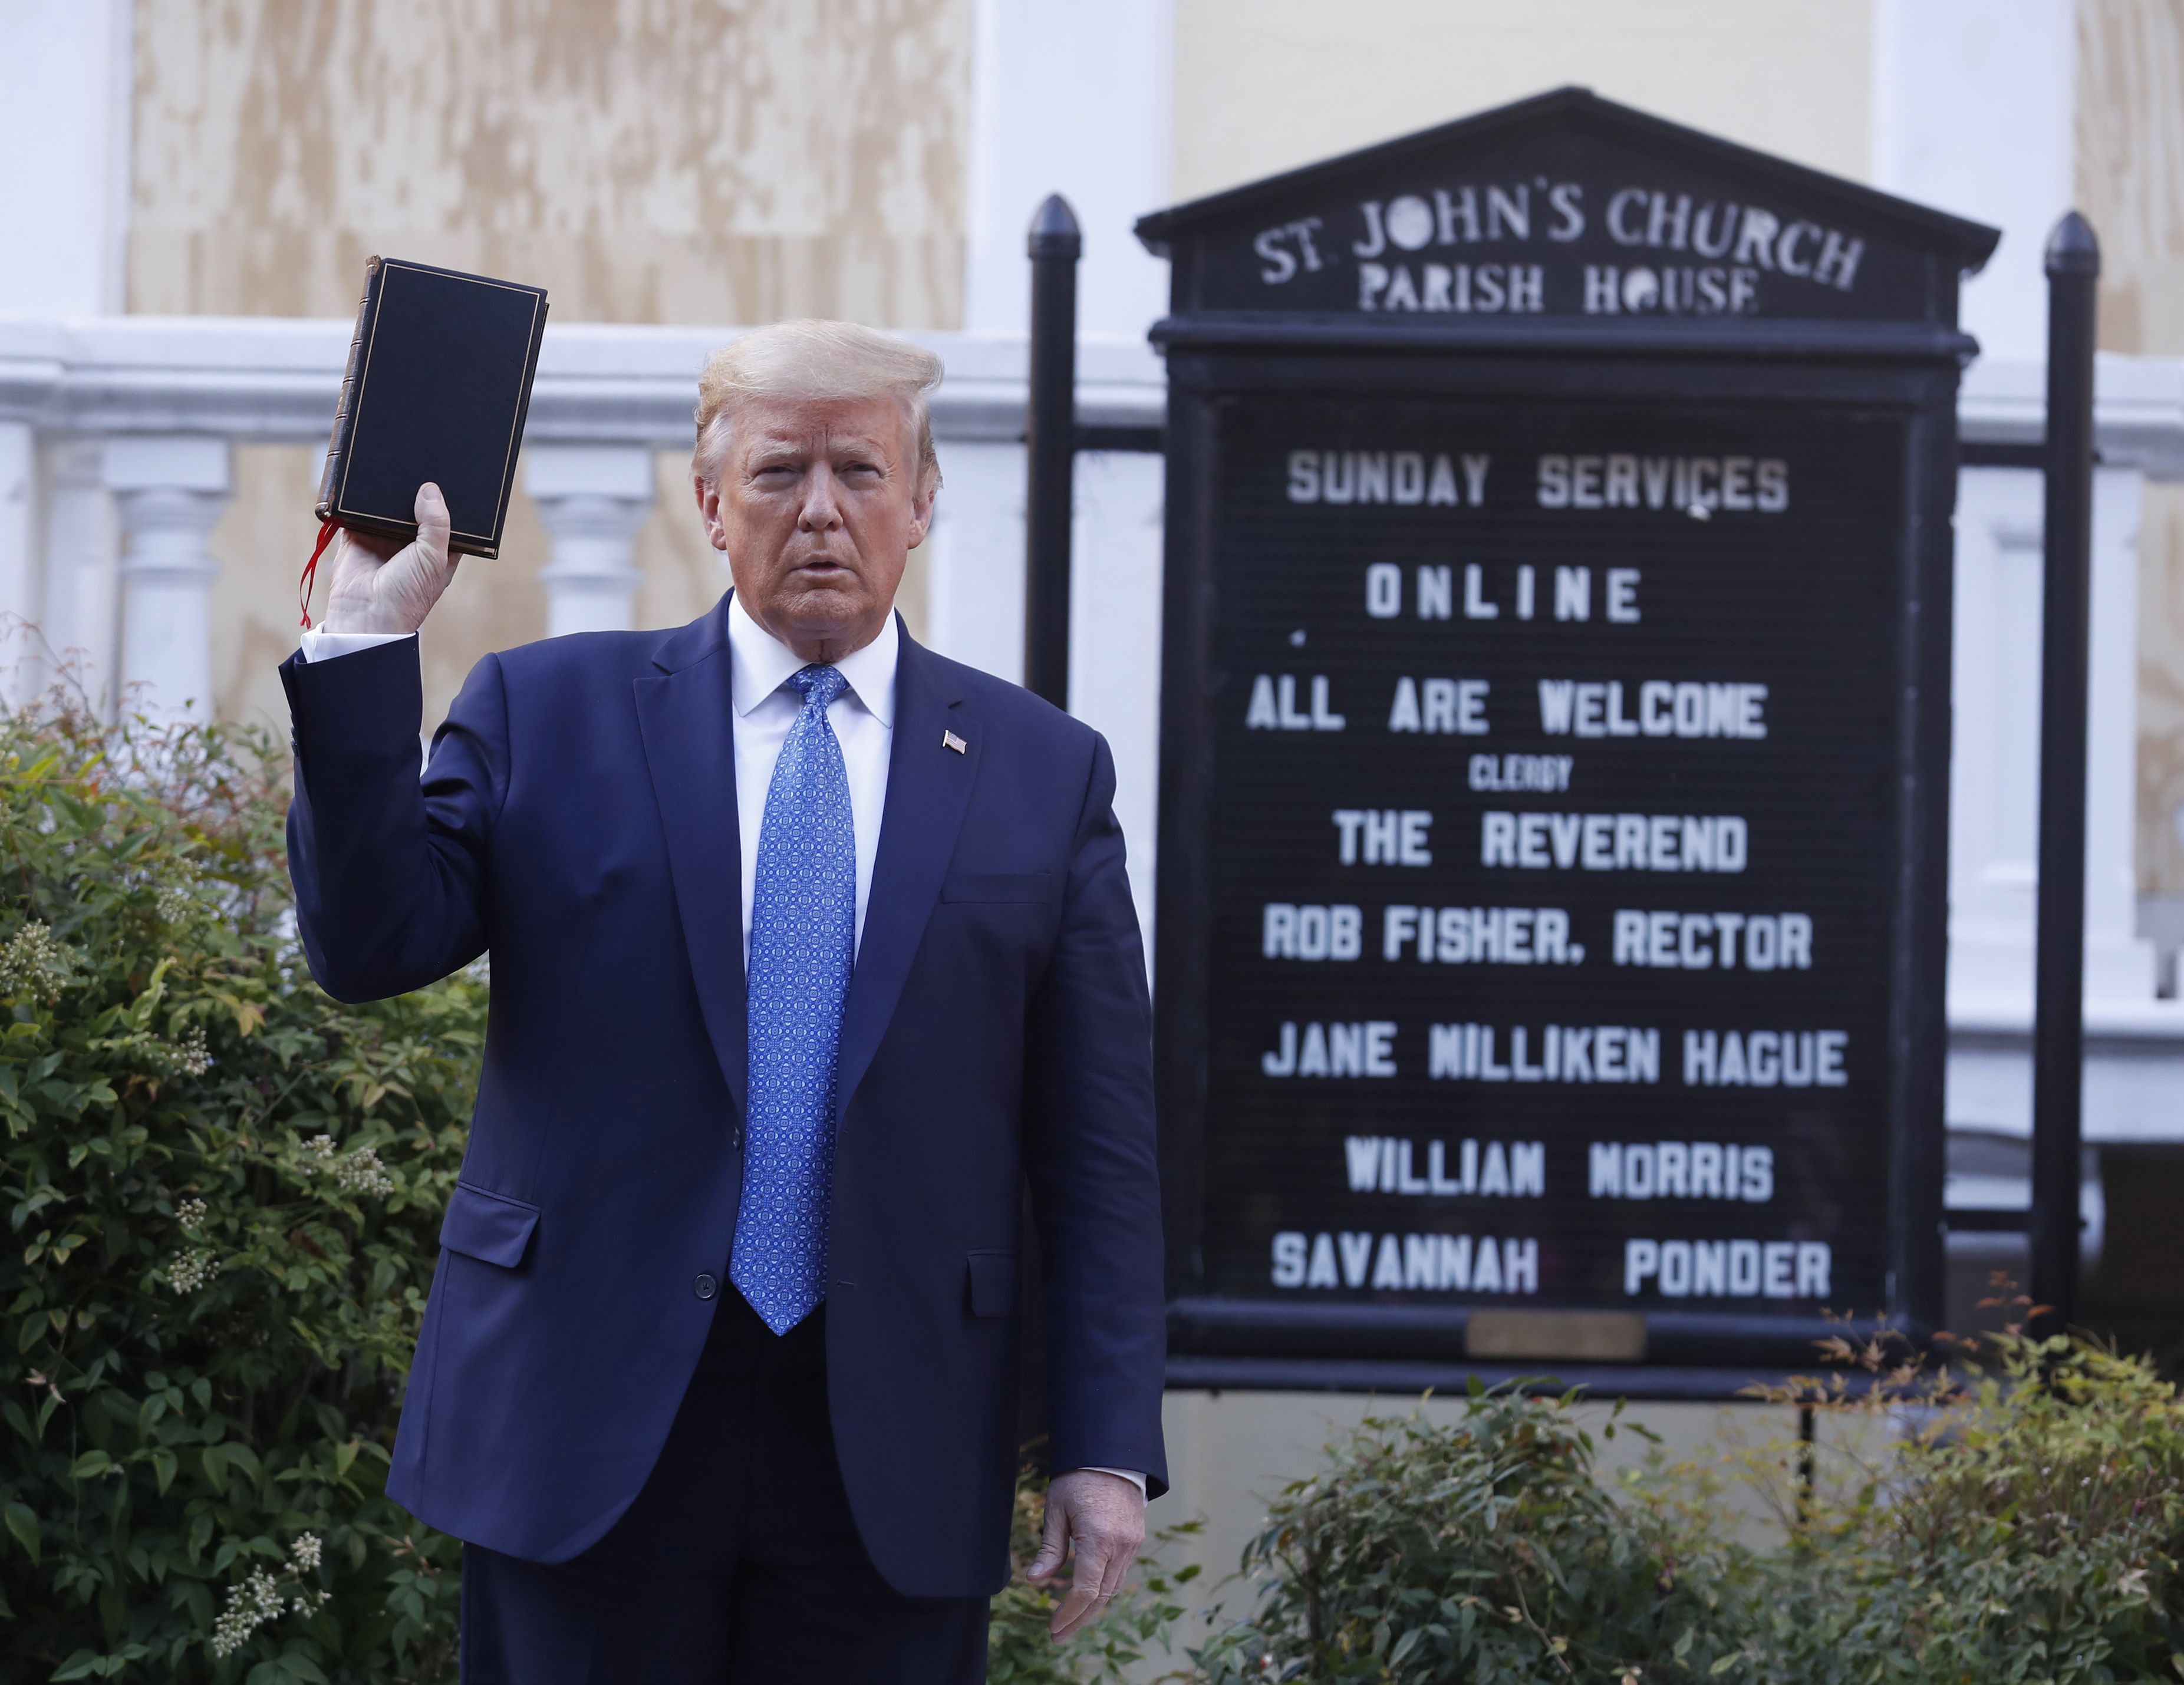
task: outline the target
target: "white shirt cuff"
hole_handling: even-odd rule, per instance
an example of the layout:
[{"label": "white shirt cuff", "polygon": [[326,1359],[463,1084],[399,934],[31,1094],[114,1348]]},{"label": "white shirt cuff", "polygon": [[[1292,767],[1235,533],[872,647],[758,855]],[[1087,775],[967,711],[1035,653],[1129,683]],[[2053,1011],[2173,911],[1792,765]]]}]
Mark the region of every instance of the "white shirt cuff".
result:
[{"label": "white shirt cuff", "polygon": [[1127,1480],[1135,1485],[1142,1495],[1148,1490],[1146,1476],[1141,1472],[1128,1470],[1093,1466],[1088,1471],[1105,1473]]},{"label": "white shirt cuff", "polygon": [[364,631],[338,632],[314,628],[300,633],[299,654],[306,665],[343,656],[408,637],[415,637],[416,633],[370,632]]}]

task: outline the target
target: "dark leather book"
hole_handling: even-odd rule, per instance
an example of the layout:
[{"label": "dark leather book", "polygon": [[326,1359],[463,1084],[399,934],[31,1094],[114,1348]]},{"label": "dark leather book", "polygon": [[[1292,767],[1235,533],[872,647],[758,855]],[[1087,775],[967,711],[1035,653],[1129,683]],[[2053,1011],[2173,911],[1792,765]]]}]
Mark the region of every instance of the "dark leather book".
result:
[{"label": "dark leather book", "polygon": [[367,261],[364,293],[320,491],[318,517],[362,532],[409,540],[418,531],[413,512],[416,488],[428,479],[441,487],[452,517],[451,551],[489,558],[498,555],[548,309],[544,289],[375,255]]}]

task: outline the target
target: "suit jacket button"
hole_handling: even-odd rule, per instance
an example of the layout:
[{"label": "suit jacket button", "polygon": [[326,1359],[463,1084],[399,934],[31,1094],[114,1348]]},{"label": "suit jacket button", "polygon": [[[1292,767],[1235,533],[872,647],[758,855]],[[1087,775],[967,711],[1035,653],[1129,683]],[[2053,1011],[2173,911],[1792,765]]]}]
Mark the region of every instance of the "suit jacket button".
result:
[{"label": "suit jacket button", "polygon": [[694,1289],[696,1297],[701,1300],[710,1300],[716,1297],[718,1290],[718,1283],[715,1276],[709,1272],[701,1272],[694,1278]]}]

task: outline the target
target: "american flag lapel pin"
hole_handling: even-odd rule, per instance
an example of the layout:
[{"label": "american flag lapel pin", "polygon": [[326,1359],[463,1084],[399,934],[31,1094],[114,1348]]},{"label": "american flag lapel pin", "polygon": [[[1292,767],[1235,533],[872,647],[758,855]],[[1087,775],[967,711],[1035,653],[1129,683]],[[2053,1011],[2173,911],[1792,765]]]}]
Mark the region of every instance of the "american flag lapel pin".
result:
[{"label": "american flag lapel pin", "polygon": [[960,754],[967,754],[967,741],[951,731],[944,731],[943,740],[944,747]]}]

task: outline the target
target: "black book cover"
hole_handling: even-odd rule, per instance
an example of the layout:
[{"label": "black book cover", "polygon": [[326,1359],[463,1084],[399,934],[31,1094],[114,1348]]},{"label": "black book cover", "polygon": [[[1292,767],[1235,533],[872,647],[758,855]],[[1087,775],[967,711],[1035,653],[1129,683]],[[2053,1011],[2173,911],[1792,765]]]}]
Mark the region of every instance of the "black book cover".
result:
[{"label": "black book cover", "polygon": [[416,535],[414,506],[417,487],[429,479],[440,486],[451,513],[451,551],[490,558],[498,554],[548,308],[545,290],[376,255],[368,260],[363,298],[320,492],[317,515],[359,531],[408,539]]}]

